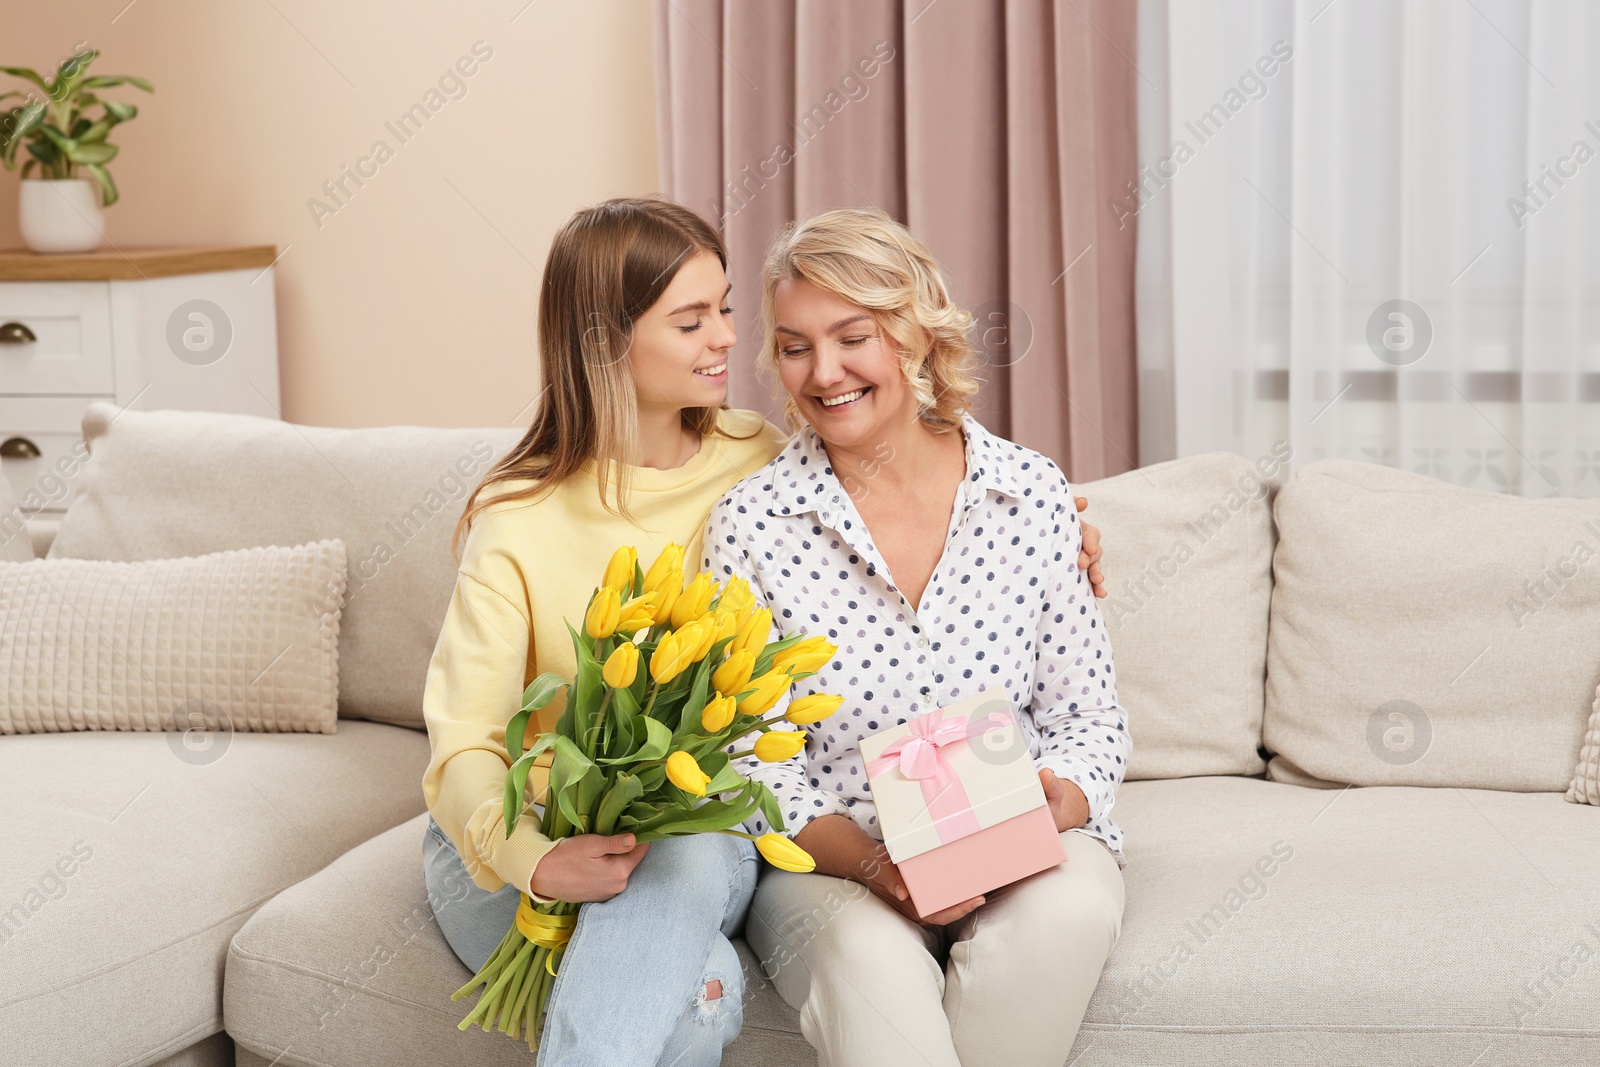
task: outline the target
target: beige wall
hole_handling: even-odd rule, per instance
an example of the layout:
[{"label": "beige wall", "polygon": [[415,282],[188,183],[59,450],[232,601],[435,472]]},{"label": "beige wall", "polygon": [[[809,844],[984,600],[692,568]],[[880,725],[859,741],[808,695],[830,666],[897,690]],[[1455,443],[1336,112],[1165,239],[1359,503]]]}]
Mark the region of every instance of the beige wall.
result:
[{"label": "beige wall", "polygon": [[[650,0],[503,0],[487,2],[261,0],[245,3],[179,0],[70,0],[22,4],[7,16],[0,64],[51,67],[81,40],[102,51],[93,73],[142,75],[156,84],[154,96],[123,88],[106,94],[139,104],[142,114],[112,136],[123,152],[112,165],[123,199],[107,211],[107,237],[117,245],[273,243],[278,246],[277,293],[283,417],[301,423],[351,427],[390,424],[503,426],[527,423],[539,383],[534,334],[538,276],[553,232],[573,209],[609,196],[657,189],[654,70]],[[369,153],[381,138],[393,153],[362,186],[317,224],[308,200],[334,205],[321,188]],[[478,42],[493,53],[440,105],[424,96]],[[0,247],[18,247],[15,173],[0,171]],[[439,108],[405,143],[384,127],[419,101]]]}]

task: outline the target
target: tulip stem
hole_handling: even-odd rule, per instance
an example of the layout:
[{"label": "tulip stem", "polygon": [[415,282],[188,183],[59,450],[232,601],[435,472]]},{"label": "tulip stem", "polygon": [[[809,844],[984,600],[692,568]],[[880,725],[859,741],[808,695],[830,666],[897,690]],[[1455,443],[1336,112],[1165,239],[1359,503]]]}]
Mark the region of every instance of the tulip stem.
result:
[{"label": "tulip stem", "polygon": [[603,698],[600,708],[591,724],[586,738],[588,750],[585,754],[592,760],[596,755],[595,741],[595,733],[603,730],[603,736],[600,741],[602,750],[609,745],[610,737],[609,721],[606,713],[615,691],[608,688]]}]

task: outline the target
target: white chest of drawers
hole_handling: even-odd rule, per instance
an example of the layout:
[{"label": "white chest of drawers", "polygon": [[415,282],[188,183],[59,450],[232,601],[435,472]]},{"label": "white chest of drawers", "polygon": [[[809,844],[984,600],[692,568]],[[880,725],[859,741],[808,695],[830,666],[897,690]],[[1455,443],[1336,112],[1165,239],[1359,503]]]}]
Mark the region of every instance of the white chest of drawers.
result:
[{"label": "white chest of drawers", "polygon": [[141,410],[180,409],[244,413],[281,418],[277,352],[272,245],[245,247],[126,249],[79,255],[37,255],[25,252],[0,252],[0,466],[25,517],[56,521],[68,506],[89,453],[81,440],[81,415],[89,401],[100,399]]}]

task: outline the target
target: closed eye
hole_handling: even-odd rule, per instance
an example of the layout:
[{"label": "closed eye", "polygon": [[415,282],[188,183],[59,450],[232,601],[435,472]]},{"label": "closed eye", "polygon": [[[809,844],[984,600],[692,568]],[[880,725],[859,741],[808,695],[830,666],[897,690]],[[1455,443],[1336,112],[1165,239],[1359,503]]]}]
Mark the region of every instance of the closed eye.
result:
[{"label": "closed eye", "polygon": [[[698,320],[693,325],[677,327],[685,334],[696,332],[704,322]],[[723,307],[719,311],[725,315],[731,315],[734,310],[730,307]]]}]

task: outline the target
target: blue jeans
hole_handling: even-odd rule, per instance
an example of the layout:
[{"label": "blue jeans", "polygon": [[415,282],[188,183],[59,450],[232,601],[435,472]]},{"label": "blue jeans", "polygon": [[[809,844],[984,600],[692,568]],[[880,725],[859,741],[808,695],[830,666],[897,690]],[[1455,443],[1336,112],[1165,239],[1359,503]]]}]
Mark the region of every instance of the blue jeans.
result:
[{"label": "blue jeans", "polygon": [[[729,835],[711,833],[653,842],[622,893],[607,901],[583,904],[548,1003],[535,1067],[612,1067],[618,1063],[666,1067],[718,1067],[723,1049],[741,1029],[745,975],[729,939],[741,929],[757,883],[758,856],[751,841]],[[454,845],[430,816],[422,846],[428,897],[442,933],[461,962],[474,972],[483,966],[514,921],[521,890],[510,884],[491,894],[473,884]],[[722,997],[706,1000],[705,984],[719,979]]]}]

